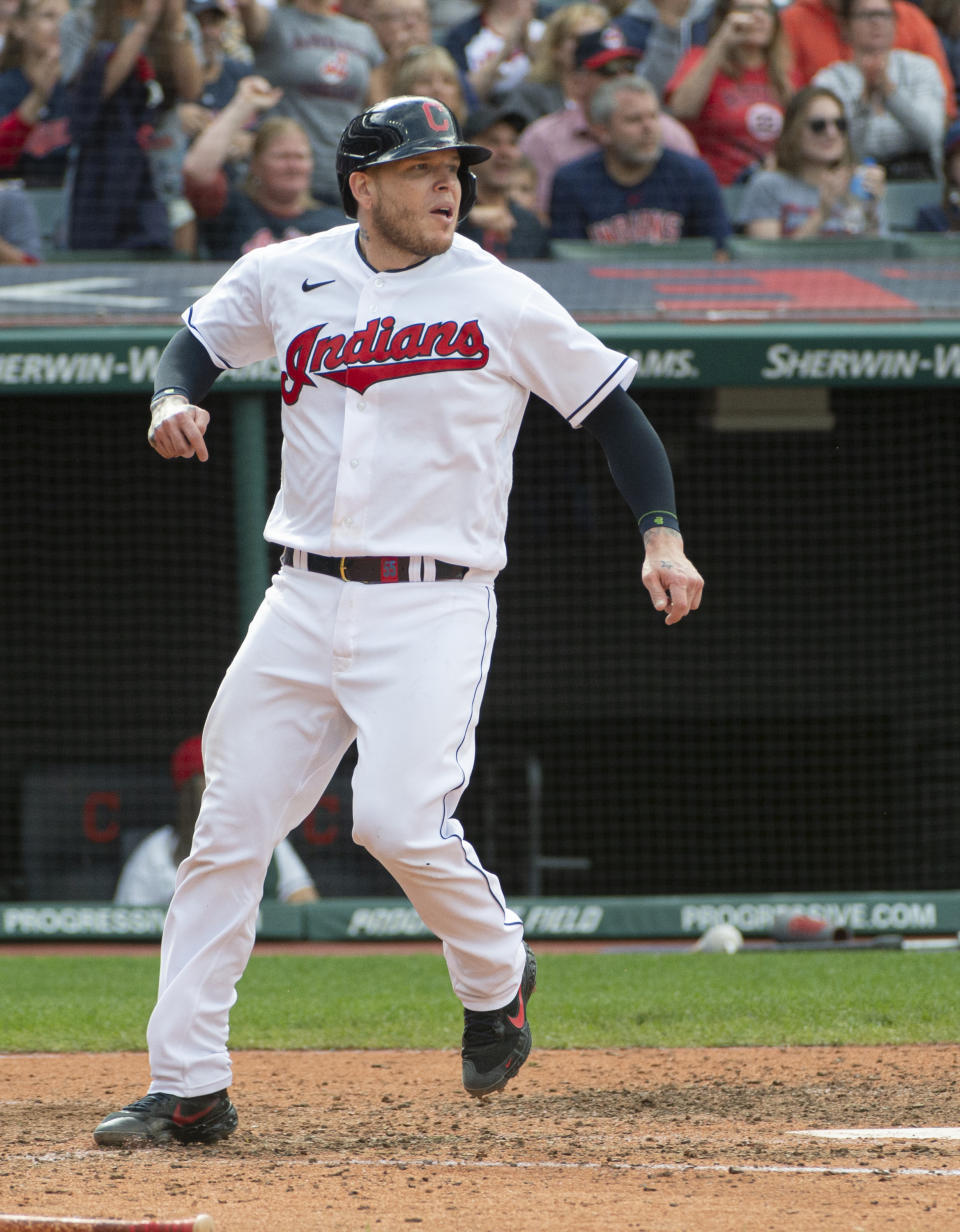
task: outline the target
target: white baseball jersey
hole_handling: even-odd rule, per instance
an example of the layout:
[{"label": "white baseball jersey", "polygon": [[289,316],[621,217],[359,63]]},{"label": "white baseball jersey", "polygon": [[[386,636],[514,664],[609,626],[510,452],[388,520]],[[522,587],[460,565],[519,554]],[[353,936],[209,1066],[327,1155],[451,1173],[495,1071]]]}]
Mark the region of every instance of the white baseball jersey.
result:
[{"label": "white baseball jersey", "polygon": [[281,367],[283,450],[282,483],[264,532],[268,541],[331,556],[428,555],[486,572],[498,572],[506,562],[504,539],[514,446],[529,393],[536,392],[576,428],[615,386],[630,387],[637,362],[602,345],[541,287],[458,234],[448,251],[402,271],[376,272],[360,256],[353,224],[246,253],[183,317],[218,367],[235,368],[276,355]]}]

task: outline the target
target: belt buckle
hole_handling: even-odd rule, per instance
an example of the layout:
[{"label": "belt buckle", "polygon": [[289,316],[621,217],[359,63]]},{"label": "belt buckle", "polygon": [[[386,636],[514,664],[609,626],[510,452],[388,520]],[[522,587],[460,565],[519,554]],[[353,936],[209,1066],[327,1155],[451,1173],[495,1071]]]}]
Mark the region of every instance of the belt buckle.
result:
[{"label": "belt buckle", "polygon": [[339,574],[342,580],[347,581],[349,580],[346,571],[346,563],[348,558],[344,557],[341,557],[339,563]]}]

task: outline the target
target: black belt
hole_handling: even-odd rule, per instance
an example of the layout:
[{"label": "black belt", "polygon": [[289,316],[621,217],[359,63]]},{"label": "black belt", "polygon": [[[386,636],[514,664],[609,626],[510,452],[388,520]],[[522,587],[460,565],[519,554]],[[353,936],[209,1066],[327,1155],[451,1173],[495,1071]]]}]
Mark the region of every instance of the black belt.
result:
[{"label": "black belt", "polygon": [[376,557],[363,556],[334,558],[305,552],[299,552],[300,561],[295,561],[295,550],[286,546],[282,552],[281,561],[284,565],[306,567],[308,571],[342,579],[348,581],[372,584],[427,580],[431,572],[426,562],[433,561],[433,575],[436,581],[462,580],[469,568],[430,558],[420,558],[419,577],[410,578],[410,556]]}]

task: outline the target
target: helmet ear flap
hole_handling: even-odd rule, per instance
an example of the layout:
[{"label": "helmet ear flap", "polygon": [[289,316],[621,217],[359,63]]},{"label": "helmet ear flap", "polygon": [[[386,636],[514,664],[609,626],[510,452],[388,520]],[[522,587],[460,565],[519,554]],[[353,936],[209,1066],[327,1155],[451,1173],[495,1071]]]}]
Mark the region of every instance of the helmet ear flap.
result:
[{"label": "helmet ear flap", "polygon": [[349,176],[341,178],[340,189],[340,194],[344,212],[347,218],[353,219],[357,219],[357,204],[353,194],[349,187]]},{"label": "helmet ear flap", "polygon": [[477,180],[475,174],[466,166],[462,164],[457,174],[461,185],[461,200],[458,215],[458,221],[462,221],[469,213],[476,203],[477,195]]}]

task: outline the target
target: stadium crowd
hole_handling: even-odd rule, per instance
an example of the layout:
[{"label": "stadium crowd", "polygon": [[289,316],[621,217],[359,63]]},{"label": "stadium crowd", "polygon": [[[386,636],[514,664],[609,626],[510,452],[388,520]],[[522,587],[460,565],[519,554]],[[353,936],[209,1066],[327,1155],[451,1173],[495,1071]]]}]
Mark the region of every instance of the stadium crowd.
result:
[{"label": "stadium crowd", "polygon": [[960,1],[949,0],[572,0],[139,0],[0,0],[0,264],[28,263],[89,253],[232,260],[249,249],[344,222],[333,156],[344,124],[365,105],[399,93],[428,94],[450,105],[469,139],[491,147],[494,157],[477,167],[479,198],[462,231],[504,260],[548,257],[557,241],[657,246],[699,236],[725,261],[731,236],[768,239],[885,237],[889,232],[887,198],[893,184],[913,183],[920,193],[911,229],[960,233]]}]

